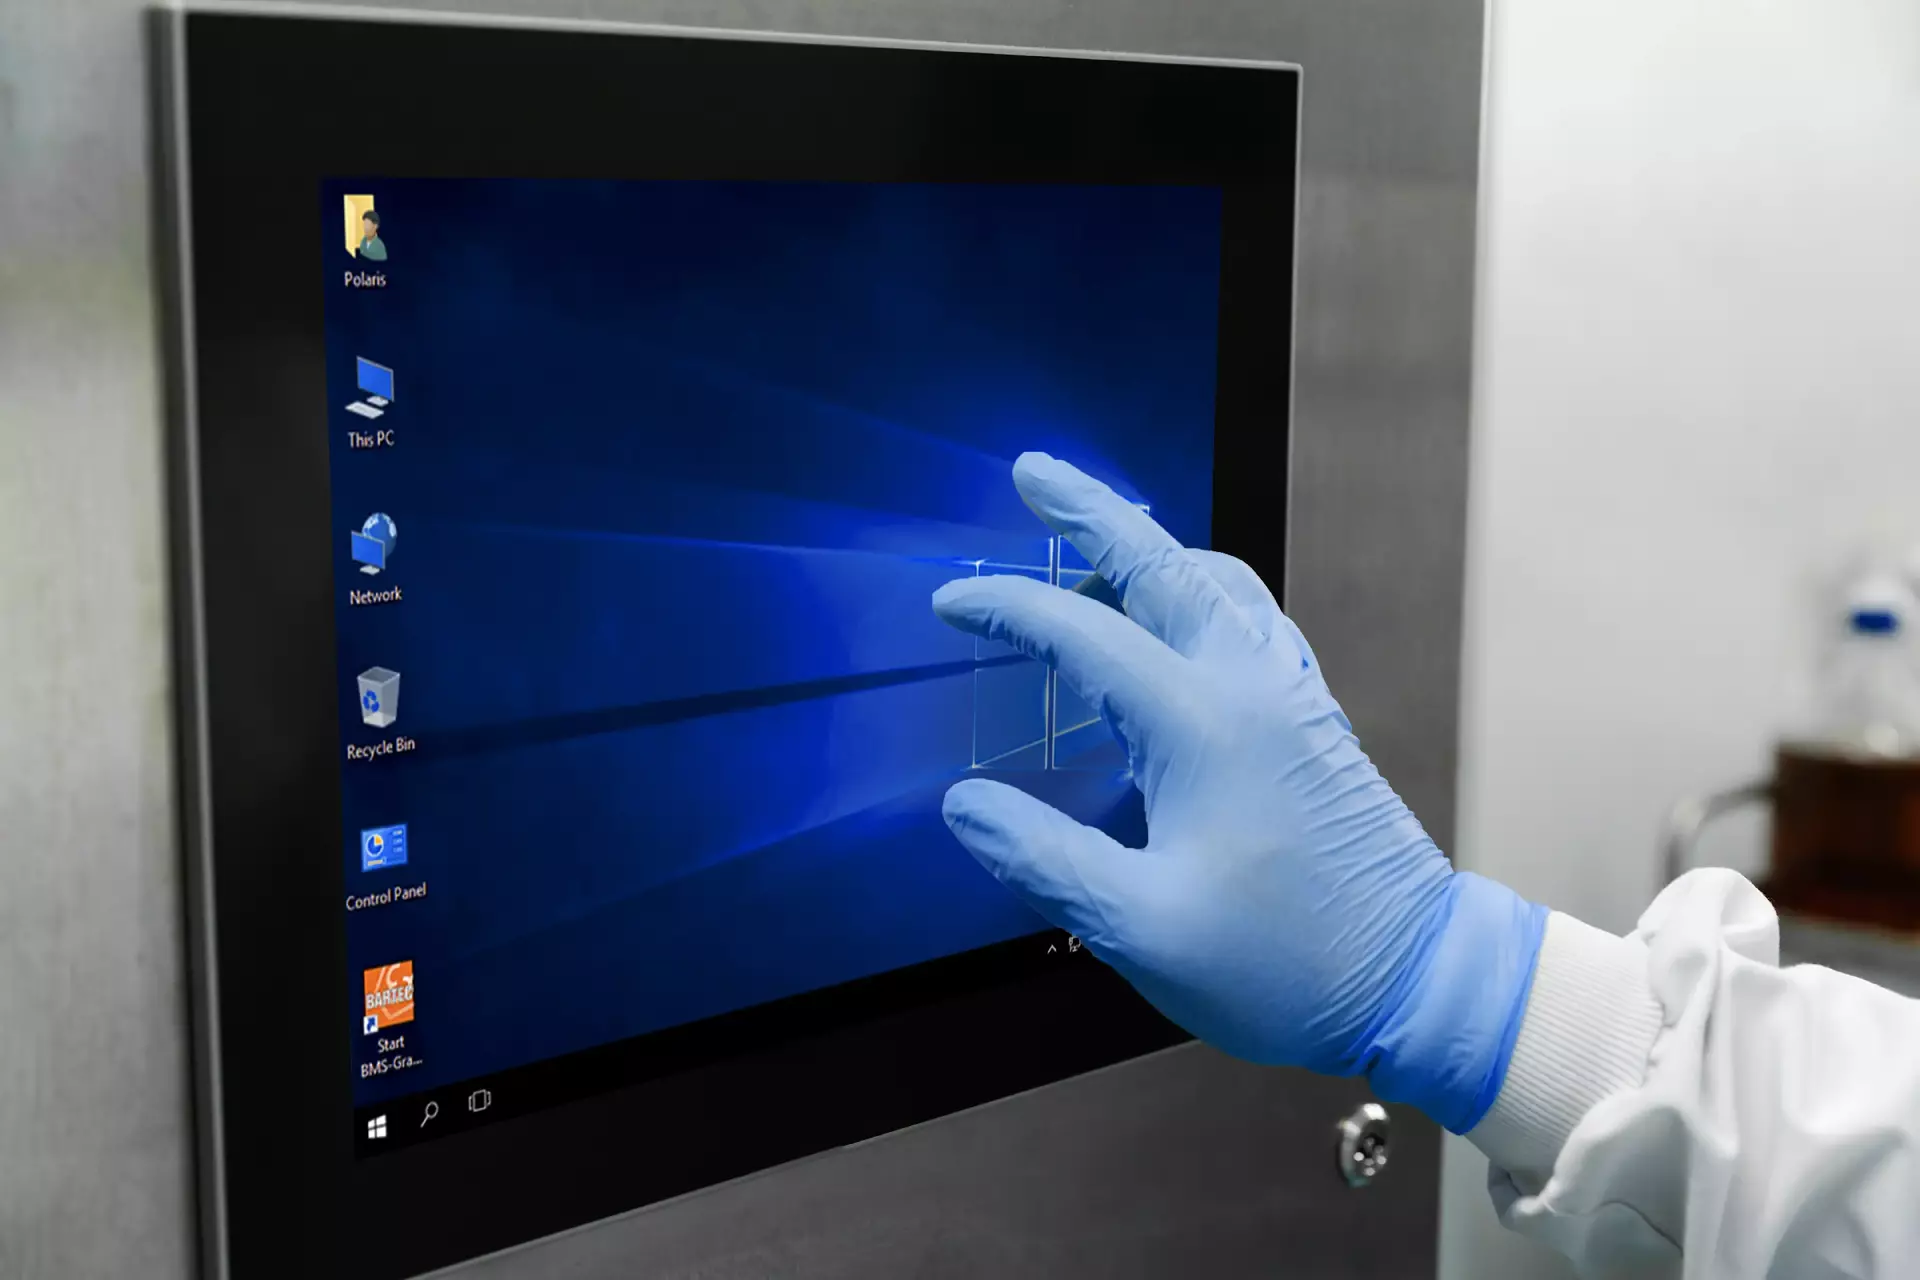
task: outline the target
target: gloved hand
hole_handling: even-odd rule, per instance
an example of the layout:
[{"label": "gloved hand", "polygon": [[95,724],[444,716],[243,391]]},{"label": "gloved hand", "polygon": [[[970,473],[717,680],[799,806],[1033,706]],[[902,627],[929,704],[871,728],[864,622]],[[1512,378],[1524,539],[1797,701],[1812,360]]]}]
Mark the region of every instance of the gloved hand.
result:
[{"label": "gloved hand", "polygon": [[1052,923],[1077,935],[1169,1017],[1199,1037],[1243,1058],[1339,1075],[1366,1074],[1381,1097],[1418,1106],[1454,1132],[1470,1130],[1497,1097],[1524,1010],[1547,913],[1497,883],[1454,870],[1361,749],[1304,639],[1253,572],[1232,557],[1184,549],[1139,509],[1075,468],[1042,454],[1024,454],[1014,466],[1014,483],[1031,509],[1079,550],[1117,594],[1125,615],[1097,599],[1018,576],[968,577],[934,593],[935,612],[960,630],[1006,642],[1047,663],[1102,715],[1127,750],[1134,779],[1145,797],[1149,845],[1131,850],[1015,788],[982,778],[959,781],[946,796],[944,815],[958,838],[991,871]]}]

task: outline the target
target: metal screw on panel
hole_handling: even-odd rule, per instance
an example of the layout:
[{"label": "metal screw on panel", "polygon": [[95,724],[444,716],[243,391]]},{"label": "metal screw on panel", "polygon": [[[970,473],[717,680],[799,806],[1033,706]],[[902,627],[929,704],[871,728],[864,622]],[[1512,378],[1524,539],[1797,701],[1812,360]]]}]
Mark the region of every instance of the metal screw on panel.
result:
[{"label": "metal screw on panel", "polygon": [[1340,1122],[1338,1129],[1338,1153],[1339,1171],[1349,1186],[1357,1188],[1368,1186],[1383,1172],[1388,1162],[1390,1127],[1388,1111],[1377,1102],[1364,1103]]}]

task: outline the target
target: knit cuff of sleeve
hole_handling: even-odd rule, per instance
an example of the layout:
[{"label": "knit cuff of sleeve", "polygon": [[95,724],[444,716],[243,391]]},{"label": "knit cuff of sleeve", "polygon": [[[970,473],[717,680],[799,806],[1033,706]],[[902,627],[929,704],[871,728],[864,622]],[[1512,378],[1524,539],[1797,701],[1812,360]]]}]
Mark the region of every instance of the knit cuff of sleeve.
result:
[{"label": "knit cuff of sleeve", "polygon": [[1503,1085],[1490,1110],[1466,1136],[1497,1166],[1524,1183],[1541,1184],[1549,1175],[1567,1138],[1589,1110],[1606,1096],[1638,1088],[1645,1080],[1651,1048],[1662,1024],[1662,1010],[1649,984],[1647,949],[1639,939],[1617,937],[1556,911],[1549,916],[1525,1012]]}]

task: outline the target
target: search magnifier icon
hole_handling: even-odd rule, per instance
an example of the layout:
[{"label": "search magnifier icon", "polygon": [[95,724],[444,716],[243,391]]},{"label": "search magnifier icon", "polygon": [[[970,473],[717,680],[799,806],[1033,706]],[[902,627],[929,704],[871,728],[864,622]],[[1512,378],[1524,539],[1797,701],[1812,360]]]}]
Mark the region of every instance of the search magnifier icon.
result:
[{"label": "search magnifier icon", "polygon": [[429,1101],[425,1108],[420,1127],[424,1128],[428,1122],[437,1117],[440,1109],[437,1101]]}]

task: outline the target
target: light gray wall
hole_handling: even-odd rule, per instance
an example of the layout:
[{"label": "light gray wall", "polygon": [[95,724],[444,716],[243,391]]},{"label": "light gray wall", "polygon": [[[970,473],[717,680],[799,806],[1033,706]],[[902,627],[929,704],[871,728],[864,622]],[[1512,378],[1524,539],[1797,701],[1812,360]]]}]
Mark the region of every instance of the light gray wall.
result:
[{"label": "light gray wall", "polygon": [[[137,6],[129,0],[7,0],[0,15],[0,1028],[0,1276],[182,1276],[192,1265],[179,894],[171,768],[159,405],[147,221],[147,129]],[[1444,844],[1452,821],[1482,13],[1478,0],[716,0],[570,4],[521,2],[519,12],[889,36],[1287,59],[1306,66],[1291,608],[1309,633],[1366,743]],[[1187,1049],[749,1182],[489,1266],[485,1275],[1271,1275],[1421,1275],[1432,1250],[1432,1129],[1415,1127],[1393,1185],[1372,1201],[1326,1199],[1316,1179],[1327,1123],[1354,1087],[1257,1070]]]},{"label": "light gray wall", "polygon": [[[1920,547],[1920,8],[1913,0],[1780,0],[1765,4],[1677,4],[1667,0],[1520,0],[1493,7],[1483,214],[1485,222],[1462,772],[1461,861],[1553,906],[1617,931],[1629,929],[1659,885],[1658,826],[1677,798],[1763,772],[1774,735],[1801,715],[1816,662],[1813,583],[1861,537]],[[1449,1218],[1448,1274],[1539,1280],[1572,1274],[1558,1258],[1500,1232],[1485,1212]],[[1721,828],[1700,851],[1703,861],[1755,867],[1766,835],[1758,817]],[[1449,1194],[1484,1206],[1485,1161],[1461,1142],[1449,1151]]]}]

